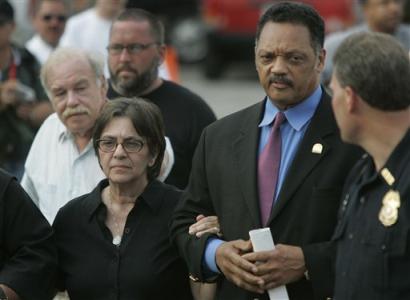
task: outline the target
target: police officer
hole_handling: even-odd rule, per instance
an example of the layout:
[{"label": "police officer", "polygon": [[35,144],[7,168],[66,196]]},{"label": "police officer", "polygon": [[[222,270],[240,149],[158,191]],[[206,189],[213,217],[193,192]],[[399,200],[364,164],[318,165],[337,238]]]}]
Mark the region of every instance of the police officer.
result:
[{"label": "police officer", "polygon": [[344,200],[340,212],[340,220],[333,237],[337,247],[335,296],[336,300],[363,299],[410,299],[410,278],[407,274],[410,267],[410,156],[410,61],[407,53],[392,36],[379,33],[361,33],[350,37],[342,43],[334,58],[335,67],[331,83],[333,94],[332,104],[343,140],[361,146],[368,154],[363,157],[352,170],[346,184]]}]

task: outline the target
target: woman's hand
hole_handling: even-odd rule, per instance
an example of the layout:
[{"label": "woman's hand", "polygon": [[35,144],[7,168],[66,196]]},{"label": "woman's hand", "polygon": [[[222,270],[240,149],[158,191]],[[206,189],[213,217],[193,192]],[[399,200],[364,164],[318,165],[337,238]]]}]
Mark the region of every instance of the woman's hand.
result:
[{"label": "woman's hand", "polygon": [[189,234],[194,235],[199,238],[200,237],[204,234],[207,233],[211,233],[216,234],[220,237],[223,235],[220,231],[220,227],[219,223],[218,218],[217,216],[211,216],[205,217],[205,216],[201,214],[196,217],[196,223],[195,223],[189,227]]}]

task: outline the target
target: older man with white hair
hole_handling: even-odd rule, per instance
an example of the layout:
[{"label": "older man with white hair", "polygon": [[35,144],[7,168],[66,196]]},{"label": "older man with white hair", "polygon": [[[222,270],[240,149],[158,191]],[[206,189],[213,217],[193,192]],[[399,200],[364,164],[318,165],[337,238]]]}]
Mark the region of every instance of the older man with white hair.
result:
[{"label": "older man with white hair", "polygon": [[[52,114],[43,124],[35,138],[26,161],[22,185],[38,206],[49,222],[52,223],[59,209],[71,199],[88,192],[104,177],[97,160],[91,139],[94,125],[106,100],[107,85],[104,76],[104,66],[103,59],[91,53],[79,49],[59,48],[52,54],[43,67],[41,73],[42,83],[51,101],[56,113]],[[167,158],[159,179],[164,179],[172,166],[173,162],[173,153],[169,142],[167,142]]]}]

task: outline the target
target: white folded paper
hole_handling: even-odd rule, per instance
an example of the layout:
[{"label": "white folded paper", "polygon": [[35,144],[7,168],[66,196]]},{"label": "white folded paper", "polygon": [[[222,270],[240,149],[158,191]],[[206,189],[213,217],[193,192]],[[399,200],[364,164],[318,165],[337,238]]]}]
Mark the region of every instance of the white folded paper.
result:
[{"label": "white folded paper", "polygon": [[[275,248],[271,233],[270,228],[262,228],[260,229],[256,229],[249,232],[251,243],[252,241],[253,248],[255,252],[263,251],[267,251],[275,249]],[[279,287],[268,290],[270,300],[290,300],[285,286],[279,286]]]}]

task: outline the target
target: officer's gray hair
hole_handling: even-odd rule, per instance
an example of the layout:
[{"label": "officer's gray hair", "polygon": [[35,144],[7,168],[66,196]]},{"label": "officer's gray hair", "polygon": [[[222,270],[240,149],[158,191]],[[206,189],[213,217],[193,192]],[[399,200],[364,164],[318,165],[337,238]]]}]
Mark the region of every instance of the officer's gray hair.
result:
[{"label": "officer's gray hair", "polygon": [[336,52],[333,60],[334,66],[334,74],[342,87],[349,86],[366,102],[371,106],[378,109],[388,111],[395,111],[405,109],[410,106],[410,60],[407,52],[396,39],[389,35],[381,33],[375,33],[365,32],[352,35],[344,40]]}]

